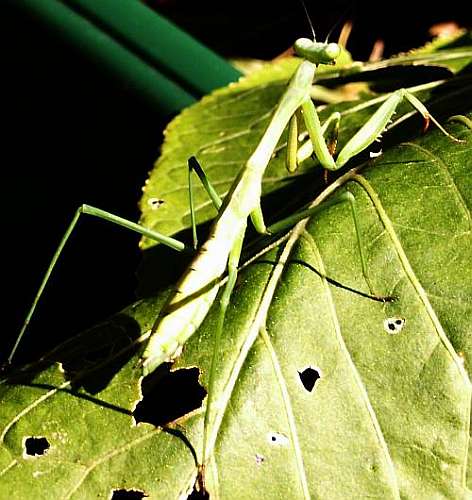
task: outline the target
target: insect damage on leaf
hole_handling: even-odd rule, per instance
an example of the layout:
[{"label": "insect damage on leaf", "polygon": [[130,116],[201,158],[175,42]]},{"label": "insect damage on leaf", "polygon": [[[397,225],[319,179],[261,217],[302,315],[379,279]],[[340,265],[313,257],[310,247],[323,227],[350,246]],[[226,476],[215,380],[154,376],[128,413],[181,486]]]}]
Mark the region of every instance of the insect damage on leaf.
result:
[{"label": "insect damage on leaf", "polygon": [[32,437],[27,437],[24,441],[24,452],[23,454],[25,458],[32,457],[36,457],[41,456],[46,454],[50,447],[49,441],[43,436],[39,437],[34,437],[30,436]]},{"label": "insect damage on leaf", "polygon": [[148,202],[149,207],[153,210],[157,210],[160,206],[164,204],[164,200],[157,198],[153,197],[149,199]]},{"label": "insect damage on leaf", "polygon": [[264,456],[260,455],[261,454],[256,453],[255,458],[257,466],[258,465],[262,465],[265,459]]},{"label": "insect damage on leaf", "polygon": [[114,500],[141,500],[150,496],[140,490],[128,489],[120,489],[118,490],[114,490],[111,499]]},{"label": "insect damage on leaf", "polygon": [[202,402],[206,395],[206,391],[199,383],[199,371],[197,368],[181,369],[170,372],[167,365],[166,370],[158,371],[144,379],[142,388],[144,396],[141,402],[138,403],[133,413],[136,422],[148,422],[158,427],[166,425],[201,407]]},{"label": "insect damage on leaf", "polygon": [[288,445],[289,441],[289,439],[284,435],[279,433],[273,432],[272,432],[268,434],[268,439],[269,443],[275,445],[284,446]]},{"label": "insect damage on leaf", "polygon": [[396,334],[400,333],[404,326],[406,321],[404,318],[398,317],[393,317],[385,319],[384,323],[384,327],[385,331],[389,334]]},{"label": "insect damage on leaf", "polygon": [[299,372],[298,373],[301,382],[307,392],[312,392],[318,379],[322,378],[319,370],[310,366]]}]

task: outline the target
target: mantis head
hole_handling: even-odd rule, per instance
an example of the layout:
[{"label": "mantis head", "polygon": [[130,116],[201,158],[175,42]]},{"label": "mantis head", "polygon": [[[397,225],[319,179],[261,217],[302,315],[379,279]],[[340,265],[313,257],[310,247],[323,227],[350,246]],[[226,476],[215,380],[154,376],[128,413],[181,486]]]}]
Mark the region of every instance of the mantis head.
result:
[{"label": "mantis head", "polygon": [[337,57],[341,54],[341,49],[339,45],[335,43],[326,43],[313,41],[307,38],[300,38],[295,41],[293,48],[296,55],[305,59],[315,64],[335,64]]}]

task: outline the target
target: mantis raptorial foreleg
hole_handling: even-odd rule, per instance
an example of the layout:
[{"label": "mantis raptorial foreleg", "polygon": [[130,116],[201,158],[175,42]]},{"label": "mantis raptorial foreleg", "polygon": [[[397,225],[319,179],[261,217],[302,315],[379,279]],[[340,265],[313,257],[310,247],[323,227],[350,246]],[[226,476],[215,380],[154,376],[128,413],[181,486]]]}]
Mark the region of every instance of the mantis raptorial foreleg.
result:
[{"label": "mantis raptorial foreleg", "polygon": [[[287,170],[292,173],[295,172],[299,164],[313,155],[313,146],[311,140],[307,139],[299,148],[298,143],[298,137],[291,137],[287,142]],[[330,154],[334,155],[336,148],[339,130],[339,126],[341,119],[341,114],[338,112],[333,112],[321,126],[321,132],[325,138]],[[296,122],[300,119],[294,116],[291,122]],[[298,125],[294,126],[292,127],[298,129]]]},{"label": "mantis raptorial foreleg", "polygon": [[[383,103],[369,119],[343,147],[334,161],[334,151],[328,147],[331,158],[322,153],[320,157],[314,150],[314,144],[318,144],[319,134],[326,135],[326,131],[335,121],[335,130],[332,137],[336,137],[341,117],[340,113],[333,113],[322,126],[320,124],[316,109],[313,104],[307,102],[304,108],[304,119],[310,138],[294,152],[290,152],[292,158],[291,163],[297,165],[315,153],[324,168],[330,170],[336,170],[342,167],[352,158],[370,146],[374,141],[378,139],[386,128],[401,101],[405,99],[420,113],[424,120],[424,131],[428,128],[430,122],[434,123],[441,131],[445,135],[455,142],[462,142],[444,130],[442,126],[429,112],[419,99],[409,89],[400,89],[382,99]],[[415,90],[422,90],[420,86]]]}]

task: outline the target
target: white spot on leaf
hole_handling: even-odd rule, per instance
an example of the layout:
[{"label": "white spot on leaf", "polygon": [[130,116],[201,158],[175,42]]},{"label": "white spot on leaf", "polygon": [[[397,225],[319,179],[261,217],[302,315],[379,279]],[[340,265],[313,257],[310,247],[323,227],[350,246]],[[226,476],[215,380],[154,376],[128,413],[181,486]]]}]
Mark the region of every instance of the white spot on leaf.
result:
[{"label": "white spot on leaf", "polygon": [[148,202],[147,202],[149,206],[152,210],[157,210],[164,202],[165,201],[154,197],[153,198],[149,198]]},{"label": "white spot on leaf", "polygon": [[384,320],[384,329],[387,333],[392,335],[400,333],[404,326],[406,321],[405,318],[397,317],[392,317]]},{"label": "white spot on leaf", "polygon": [[380,150],[376,152],[371,151],[370,153],[369,151],[369,157],[372,159],[376,158],[382,155],[383,152],[380,148]]},{"label": "white spot on leaf", "polygon": [[268,434],[268,439],[269,443],[273,445],[284,446],[288,445],[289,441],[289,439],[284,435],[279,433],[273,432],[272,432]]}]

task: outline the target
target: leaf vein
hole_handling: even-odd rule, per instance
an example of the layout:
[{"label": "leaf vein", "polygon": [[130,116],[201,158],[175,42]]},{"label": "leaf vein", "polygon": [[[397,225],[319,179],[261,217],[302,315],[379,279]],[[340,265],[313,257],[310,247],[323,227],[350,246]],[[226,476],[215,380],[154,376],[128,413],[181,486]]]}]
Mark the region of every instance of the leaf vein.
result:
[{"label": "leaf vein", "polygon": [[84,482],[87,477],[93,470],[95,468],[110,459],[121,453],[130,449],[134,446],[141,443],[146,440],[152,438],[156,432],[160,432],[160,428],[156,428],[138,438],[131,441],[120,447],[113,448],[112,450],[93,461],[89,465],[85,470],[82,476],[75,486],[66,494],[65,499],[71,498],[71,497],[80,487]]}]

